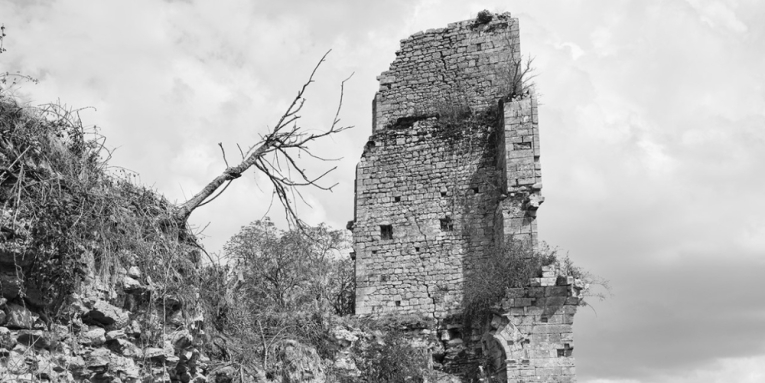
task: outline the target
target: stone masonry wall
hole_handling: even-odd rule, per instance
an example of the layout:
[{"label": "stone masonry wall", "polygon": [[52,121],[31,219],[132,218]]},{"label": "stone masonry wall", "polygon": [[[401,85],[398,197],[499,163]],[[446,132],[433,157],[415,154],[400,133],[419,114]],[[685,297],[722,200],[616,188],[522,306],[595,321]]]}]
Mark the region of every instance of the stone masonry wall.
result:
[{"label": "stone masonry wall", "polygon": [[539,133],[536,95],[532,93],[529,97],[499,104],[504,116],[501,121],[502,128],[498,129],[497,152],[497,167],[501,169],[499,182],[502,192],[502,201],[498,204],[496,214],[496,239],[512,237],[517,240],[530,240],[536,244],[537,238],[536,211],[544,200],[541,194],[542,182],[541,175]]},{"label": "stone masonry wall", "polygon": [[[490,126],[472,126],[459,140],[449,136],[435,118],[414,123],[409,129],[381,131],[371,136],[357,169],[356,217],[353,229],[356,256],[357,314],[424,314],[439,318],[458,312],[462,304],[462,288],[465,276],[471,270],[471,261],[493,248],[493,218],[499,195],[496,180],[498,175],[495,167],[494,146],[490,144]],[[385,227],[390,227],[390,238],[383,233]]]},{"label": "stone masonry wall", "polygon": [[584,287],[582,282],[571,277],[562,277],[553,266],[544,266],[542,278],[533,278],[529,287],[509,289],[506,297],[494,310],[493,318],[482,338],[482,346],[488,361],[488,374],[502,382],[522,383],[527,382],[545,382],[566,383],[575,382],[573,327],[573,317],[581,300],[580,296]]},{"label": "stone masonry wall", "polygon": [[571,329],[580,287],[570,278],[559,278],[556,270],[545,268],[543,278],[533,280],[528,288],[513,289],[498,308],[492,321],[466,330],[460,327],[465,285],[480,277],[476,271],[477,262],[499,250],[509,239],[537,242],[536,210],[543,203],[537,103],[533,90],[504,102],[509,90],[506,77],[509,60],[519,58],[518,20],[506,14],[493,15],[491,22],[480,24],[475,20],[450,24],[447,28],[423,31],[401,41],[401,48],[389,70],[380,75],[380,88],[373,101],[373,129],[356,170],[355,218],[347,226],[353,232],[356,267],[356,314],[373,317],[411,315],[433,318],[445,348],[440,363],[444,371],[460,375],[464,381],[473,380],[481,354],[494,364],[490,373],[504,382],[542,381],[572,382],[574,378]]},{"label": "stone masonry wall", "polygon": [[478,24],[474,19],[450,24],[445,28],[429,30],[417,33],[401,41],[401,49],[396,52],[397,56],[388,70],[379,75],[380,87],[373,102],[373,133],[383,129],[402,117],[436,113],[438,108],[446,103],[461,103],[475,109],[483,109],[495,105],[504,89],[504,70],[512,57],[520,56],[520,43],[518,37],[518,21],[508,13],[495,15],[490,23]]}]

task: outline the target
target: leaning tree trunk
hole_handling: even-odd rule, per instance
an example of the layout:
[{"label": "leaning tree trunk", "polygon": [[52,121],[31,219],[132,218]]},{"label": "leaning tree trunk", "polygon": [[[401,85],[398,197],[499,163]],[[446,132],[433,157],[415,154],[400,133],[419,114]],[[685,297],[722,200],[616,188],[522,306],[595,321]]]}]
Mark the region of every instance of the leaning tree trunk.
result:
[{"label": "leaning tree trunk", "polygon": [[[242,153],[242,162],[236,166],[226,168],[223,173],[206,185],[202,190],[176,209],[174,217],[178,224],[185,224],[193,211],[217,198],[233,180],[253,166],[268,177],[285,210],[289,222],[302,226],[289,194],[301,196],[296,186],[312,186],[325,190],[331,190],[335,185],[327,187],[321,186],[316,182],[337,167],[332,168],[317,177],[311,178],[296,164],[295,155],[301,152],[323,161],[329,160],[313,155],[306,145],[313,141],[351,128],[351,126],[337,126],[340,121],[338,117],[342,106],[344,84],[350,77],[341,82],[340,98],[337,110],[330,128],[322,133],[308,133],[297,124],[299,113],[305,101],[304,94],[306,89],[312,82],[316,71],[329,53],[329,50],[314,68],[308,80],[302,87],[293,101],[271,131],[262,138],[261,142],[251,147],[247,153]],[[225,183],[222,190],[213,196]],[[224,160],[227,159],[223,150]]]}]

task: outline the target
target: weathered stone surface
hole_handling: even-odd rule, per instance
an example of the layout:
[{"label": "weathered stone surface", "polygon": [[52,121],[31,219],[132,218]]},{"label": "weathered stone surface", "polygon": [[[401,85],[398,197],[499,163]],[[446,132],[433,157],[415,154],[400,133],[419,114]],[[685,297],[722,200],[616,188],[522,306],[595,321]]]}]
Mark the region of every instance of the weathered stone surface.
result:
[{"label": "weathered stone surface", "polygon": [[[374,100],[373,134],[369,139],[357,169],[354,221],[349,225],[353,230],[356,259],[356,313],[361,315],[424,314],[440,319],[460,312],[466,280],[481,277],[470,273],[477,261],[496,249],[506,237],[535,241],[537,228],[534,212],[542,201],[535,96],[527,93],[509,101],[499,101],[509,91],[498,77],[519,52],[517,20],[503,13],[487,24],[476,24],[474,20],[450,24],[447,28],[430,30],[403,40],[396,59],[380,77],[380,89]],[[472,118],[464,118],[464,111],[472,111]]]},{"label": "weathered stone surface", "polygon": [[[569,286],[527,287],[520,292],[516,290],[497,307],[495,314],[484,334],[482,344],[490,366],[489,375],[507,382],[520,378],[544,381],[551,380],[558,382],[573,382],[575,378],[573,352],[572,324],[578,301],[572,304],[566,298],[577,290],[573,279]],[[543,270],[557,276],[558,270],[552,267]]]},{"label": "weathered stone surface", "polygon": [[37,318],[30,310],[25,307],[12,303],[10,303],[5,306],[5,310],[7,317],[5,326],[12,329],[32,329]]},{"label": "weathered stone surface", "polygon": [[140,374],[140,370],[132,358],[121,357],[113,355],[111,357],[111,363],[110,370],[114,375],[122,380],[131,381],[139,378]]},{"label": "weathered stone surface", "polygon": [[188,330],[182,330],[175,331],[169,334],[167,338],[176,350],[183,350],[193,345],[193,337]]},{"label": "weathered stone surface", "polygon": [[497,85],[502,68],[506,68],[511,57],[510,47],[518,43],[518,20],[501,13],[486,25],[476,25],[474,19],[450,24],[446,28],[432,29],[401,40],[401,47],[389,69],[378,77],[380,87],[374,101],[373,112],[373,132],[377,132],[387,127],[398,119],[420,114],[433,114],[438,112],[439,104],[452,100],[459,99],[472,109],[481,109],[496,103],[504,89]]},{"label": "weathered stone surface", "polygon": [[127,336],[124,330],[120,329],[121,330],[113,330],[105,333],[105,340],[109,341],[112,340],[121,339],[125,339]]},{"label": "weathered stone surface", "polygon": [[7,358],[5,363],[5,367],[7,371],[13,374],[22,374],[30,372],[32,363],[28,363],[27,359],[23,352],[12,350]]},{"label": "weathered stone surface", "polygon": [[13,349],[17,342],[15,337],[8,328],[4,327],[0,327],[0,347],[9,350]]},{"label": "weathered stone surface", "polygon": [[135,279],[129,276],[124,276],[122,279],[122,287],[124,291],[131,293],[136,292],[140,292],[145,291],[145,287],[141,283]]},{"label": "weathered stone surface", "polygon": [[137,358],[141,358],[144,356],[143,351],[130,341],[123,339],[115,339],[115,340],[106,341],[109,349],[122,355],[128,357]]},{"label": "weathered stone surface", "polygon": [[60,355],[57,357],[58,373],[66,370],[77,373],[81,372],[85,367],[85,360],[80,356]]},{"label": "weathered stone surface", "polygon": [[6,269],[0,272],[0,292],[2,293],[2,297],[8,299],[13,299],[17,297],[19,293],[20,287],[22,283],[21,279],[17,275],[13,269]]},{"label": "weathered stone surface", "polygon": [[105,335],[106,333],[103,328],[95,327],[86,332],[82,334],[79,340],[81,344],[88,345],[95,347],[99,346],[105,343],[106,339]]},{"label": "weathered stone surface", "polygon": [[295,341],[284,341],[275,346],[273,352],[275,361],[275,365],[274,369],[281,375],[281,382],[286,383],[322,383],[326,381],[326,376],[322,361],[314,348],[306,346]]},{"label": "weathered stone surface", "polygon": [[107,370],[111,361],[111,352],[106,349],[100,348],[96,349],[89,353],[86,359],[86,367],[91,370],[95,372],[103,372]]},{"label": "weathered stone surface", "polygon": [[107,326],[114,329],[120,329],[126,326],[129,321],[129,316],[127,312],[121,309],[103,301],[97,301],[90,310],[83,317],[84,322],[101,326]]},{"label": "weathered stone surface", "polygon": [[36,367],[34,373],[38,376],[44,380],[52,381],[56,381],[58,374],[54,369],[54,365],[51,361],[50,355],[46,353],[47,354],[40,354],[36,355],[36,361],[35,365]]},{"label": "weathered stone surface", "polygon": [[[389,70],[379,75],[380,87],[373,101],[373,129],[356,170],[354,219],[346,227],[353,232],[356,267],[356,314],[375,317],[407,315],[422,315],[436,319],[445,349],[438,361],[455,369],[478,360],[474,349],[483,330],[478,324],[464,335],[460,326],[449,327],[448,321],[462,313],[466,285],[483,277],[476,271],[482,259],[495,253],[510,239],[537,243],[536,210],[543,204],[537,99],[532,89],[510,93],[513,78],[508,65],[520,59],[518,20],[504,14],[451,24],[447,28],[428,30],[404,39]],[[571,303],[578,291],[567,277],[560,277],[553,267],[545,266],[540,277],[529,280],[530,288],[516,288],[500,304],[502,315],[492,322],[492,335],[509,338],[488,339],[496,369],[506,371],[499,381],[514,381],[520,376],[570,383],[574,376],[563,370],[548,369],[548,356],[571,353],[554,338],[569,334],[573,316]],[[527,354],[526,359],[542,363],[538,372],[519,361],[523,371],[507,368],[505,355],[518,350],[506,348],[505,340]],[[563,364],[573,366],[573,359]]]},{"label": "weathered stone surface", "polygon": [[128,276],[137,280],[140,279],[141,275],[141,273],[140,269],[136,266],[132,266],[127,270],[127,274]]},{"label": "weathered stone surface", "polygon": [[218,383],[230,383],[233,381],[234,377],[238,375],[238,371],[232,366],[224,366],[213,371],[210,375],[213,378],[213,382]]},{"label": "weathered stone surface", "polygon": [[22,330],[18,332],[16,339],[18,343],[28,347],[45,348],[50,347],[50,337],[48,333],[44,331],[40,330]]}]

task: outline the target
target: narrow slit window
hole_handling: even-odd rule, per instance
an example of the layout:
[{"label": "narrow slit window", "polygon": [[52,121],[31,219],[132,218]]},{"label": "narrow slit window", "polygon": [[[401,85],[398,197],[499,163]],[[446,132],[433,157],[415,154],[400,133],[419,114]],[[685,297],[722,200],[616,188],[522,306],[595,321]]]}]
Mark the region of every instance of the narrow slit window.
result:
[{"label": "narrow slit window", "polygon": [[441,219],[440,220],[440,227],[442,231],[453,231],[453,222],[450,217],[446,217]]},{"label": "narrow slit window", "polygon": [[393,234],[392,225],[381,225],[380,227],[381,239],[384,240],[388,240],[393,239]]}]

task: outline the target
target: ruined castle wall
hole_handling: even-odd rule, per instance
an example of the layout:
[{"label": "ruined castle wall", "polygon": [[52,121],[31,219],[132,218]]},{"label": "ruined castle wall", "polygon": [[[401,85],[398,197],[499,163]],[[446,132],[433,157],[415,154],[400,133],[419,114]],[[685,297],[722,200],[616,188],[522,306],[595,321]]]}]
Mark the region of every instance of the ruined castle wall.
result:
[{"label": "ruined castle wall", "polygon": [[496,212],[496,238],[512,238],[537,242],[536,211],[544,199],[541,195],[542,182],[540,160],[540,146],[536,96],[532,93],[529,97],[499,104],[503,115],[498,131],[497,150],[497,167],[501,170],[499,182],[503,195],[502,201],[498,204]]},{"label": "ruined castle wall", "polygon": [[543,269],[543,278],[533,278],[529,287],[509,289],[507,296],[498,306],[482,340],[482,344],[489,366],[489,373],[504,382],[555,382],[564,383],[575,382],[575,371],[573,331],[573,321],[577,308],[581,301],[582,282],[571,277],[558,277],[558,270],[546,265]]},{"label": "ruined castle wall", "polygon": [[[508,67],[510,59],[519,59],[518,21],[508,14],[495,15],[490,22],[479,24],[474,20],[450,24],[447,28],[430,30],[403,40],[396,59],[380,77],[380,89],[373,103],[373,131],[357,169],[355,211],[353,227],[356,258],[357,314],[396,313],[426,314],[440,318],[461,308],[464,282],[470,275],[474,263],[510,235],[536,240],[535,210],[541,200],[536,100],[532,95],[503,103],[498,101],[508,92]],[[458,114],[464,111],[483,117],[466,120]]]},{"label": "ruined castle wall", "polygon": [[480,359],[489,358],[500,381],[511,382],[537,381],[574,382],[572,326],[580,289],[571,278],[558,277],[558,272],[545,266],[542,278],[535,278],[527,288],[511,289],[509,296],[499,305],[491,324],[474,323],[466,329],[461,317],[466,286],[482,277],[476,267],[482,259],[495,254],[509,238],[537,243],[536,210],[544,200],[541,193],[540,145],[536,97],[532,91],[501,102],[509,94],[508,61],[519,58],[518,23],[507,14],[495,15],[490,23],[479,24],[474,20],[451,24],[446,28],[418,33],[403,41],[391,68],[380,76],[380,88],[373,102],[373,130],[357,168],[354,221],[348,224],[353,233],[356,264],[356,314],[376,317],[412,314],[436,319],[438,334],[444,346],[439,368],[468,381],[474,380]]},{"label": "ruined castle wall", "polygon": [[373,102],[373,133],[383,129],[402,117],[437,113],[444,104],[461,104],[476,109],[483,109],[495,105],[501,94],[506,92],[508,62],[511,58],[520,56],[520,43],[518,37],[518,20],[511,18],[509,14],[496,15],[488,24],[479,24],[474,20],[452,23],[447,28],[435,29],[417,33],[401,42],[401,47],[389,70],[379,75],[380,88]]},{"label": "ruined castle wall", "polygon": [[[463,283],[471,268],[471,261],[493,249],[494,238],[493,217],[499,195],[494,144],[491,140],[491,126],[477,125],[458,132],[448,131],[433,118],[416,122],[406,130],[386,130],[378,132],[370,138],[357,169],[356,217],[353,229],[356,256],[357,314],[423,314],[439,318],[458,312],[462,305]],[[391,238],[386,238],[385,227],[390,227]]]}]

